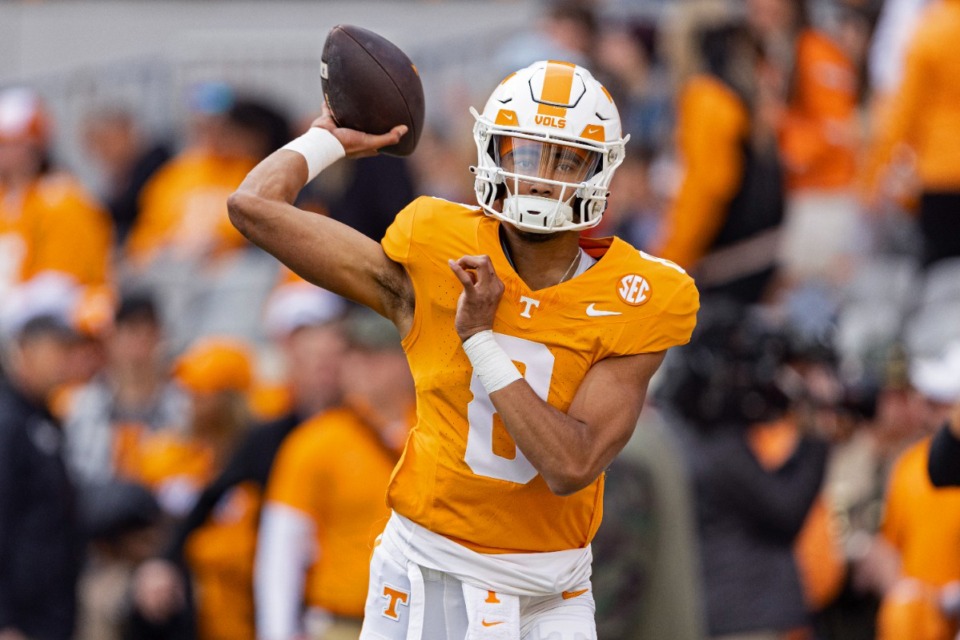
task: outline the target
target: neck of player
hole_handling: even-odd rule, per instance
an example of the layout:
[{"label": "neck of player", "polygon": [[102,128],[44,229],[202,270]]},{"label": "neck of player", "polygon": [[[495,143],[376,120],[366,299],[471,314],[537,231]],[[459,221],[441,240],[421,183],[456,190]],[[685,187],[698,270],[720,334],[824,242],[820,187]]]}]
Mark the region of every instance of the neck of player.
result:
[{"label": "neck of player", "polygon": [[542,235],[521,231],[509,224],[501,224],[501,238],[504,250],[515,271],[530,289],[534,291],[551,287],[568,280],[576,273],[579,254],[579,231],[565,231]]}]

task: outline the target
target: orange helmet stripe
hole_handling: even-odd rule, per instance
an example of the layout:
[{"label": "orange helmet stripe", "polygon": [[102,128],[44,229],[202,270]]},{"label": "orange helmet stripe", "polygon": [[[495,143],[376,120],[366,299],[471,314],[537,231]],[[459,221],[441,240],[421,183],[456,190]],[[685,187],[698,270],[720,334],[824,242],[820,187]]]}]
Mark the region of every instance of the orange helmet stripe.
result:
[{"label": "orange helmet stripe", "polygon": [[538,108],[538,114],[562,117],[566,116],[567,108],[554,105],[569,105],[573,83],[575,64],[559,61],[549,61],[546,68],[543,87]]}]

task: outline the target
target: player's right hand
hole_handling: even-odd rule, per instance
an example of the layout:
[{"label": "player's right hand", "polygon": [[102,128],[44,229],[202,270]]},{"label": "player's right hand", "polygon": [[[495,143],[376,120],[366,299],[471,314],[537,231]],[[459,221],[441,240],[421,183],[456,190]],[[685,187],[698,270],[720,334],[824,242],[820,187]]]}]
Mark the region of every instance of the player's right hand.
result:
[{"label": "player's right hand", "polygon": [[324,103],[321,116],[312,122],[310,126],[327,129],[334,135],[343,146],[348,158],[357,158],[373,156],[377,154],[379,149],[391,145],[397,144],[402,136],[406,134],[408,129],[406,125],[398,125],[385,134],[376,135],[345,128],[338,127]]}]

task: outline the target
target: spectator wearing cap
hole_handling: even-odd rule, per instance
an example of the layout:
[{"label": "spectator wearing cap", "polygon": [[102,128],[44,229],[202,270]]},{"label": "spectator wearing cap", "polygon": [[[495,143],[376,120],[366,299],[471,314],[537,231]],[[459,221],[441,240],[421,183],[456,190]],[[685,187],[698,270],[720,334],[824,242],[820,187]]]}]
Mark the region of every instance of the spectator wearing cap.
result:
[{"label": "spectator wearing cap", "polygon": [[[346,302],[340,297],[307,282],[287,271],[281,282],[270,295],[266,303],[263,318],[263,326],[275,354],[279,370],[272,381],[267,381],[256,390],[255,398],[263,415],[269,418],[292,414],[301,422],[332,405],[339,402],[341,393],[339,378],[344,347],[342,328],[337,324],[347,309]],[[268,400],[260,402],[265,395]]]},{"label": "spectator wearing cap", "polygon": [[73,392],[68,401],[64,420],[68,462],[76,480],[87,483],[104,481],[116,476],[134,473],[130,467],[139,440],[144,434],[170,427],[183,427],[186,421],[187,399],[182,389],[171,380],[165,360],[163,328],[155,300],[150,294],[138,291],[125,293],[116,307],[102,340],[107,364],[92,380]]},{"label": "spectator wearing cap", "polygon": [[[346,306],[341,298],[302,281],[292,280],[279,286],[268,302],[265,315],[265,325],[269,336],[279,350],[286,369],[285,395],[288,399],[286,412],[276,420],[249,430],[218,476],[206,486],[188,515],[176,528],[160,556],[141,567],[137,577],[137,604],[145,616],[155,620],[170,617],[183,586],[176,567],[180,565],[192,534],[212,518],[215,507],[236,487],[244,487],[258,499],[265,487],[277,451],[290,432],[313,415],[339,403],[342,395],[339,379],[347,341],[338,322]],[[252,599],[252,579],[242,585]],[[253,549],[249,547],[245,561],[253,564]],[[255,519],[248,534],[255,537],[257,524]],[[245,613],[237,610],[224,615],[238,616]]]},{"label": "spectator wearing cap", "polygon": [[390,515],[383,496],[414,417],[414,387],[398,335],[394,325],[370,310],[357,310],[344,320],[351,343],[344,379],[345,400],[342,406],[327,410],[296,429],[282,444],[268,481],[257,549],[255,583],[258,639],[281,640],[303,637],[313,640],[345,640],[359,637],[367,591],[369,557],[376,539]]},{"label": "spectator wearing cap", "polygon": [[20,309],[15,318],[5,317],[3,348],[3,362],[6,378],[0,382],[0,639],[71,640],[74,631],[75,617],[76,582],[82,562],[82,544],[75,507],[75,493],[62,458],[63,438],[61,429],[48,404],[54,392],[74,378],[76,334],[63,308],[44,308],[43,301],[36,299]]},{"label": "spectator wearing cap", "polygon": [[[247,429],[246,397],[253,379],[252,355],[245,344],[229,338],[209,337],[196,342],[174,364],[174,379],[186,390],[190,403],[190,415],[185,431],[166,430],[149,435],[141,440],[132,479],[150,486],[167,515],[175,520],[183,519],[195,504],[203,489],[222,469]],[[252,599],[248,594],[252,569],[253,537],[258,500],[256,492],[248,486],[237,486],[224,495],[206,523],[192,532],[185,545],[184,559],[196,591],[196,634],[202,640],[218,638],[253,639]],[[168,600],[154,608],[174,610],[186,603],[186,590],[168,594]]]},{"label": "spectator wearing cap", "polygon": [[878,639],[951,640],[957,634],[960,614],[960,531],[960,488],[937,489],[932,483],[927,468],[933,434],[946,420],[952,409],[960,399],[960,347],[954,346],[939,358],[917,358],[910,366],[911,383],[925,403],[923,426],[925,437],[905,451],[897,460],[891,474],[884,506],[884,518],[881,529],[882,541],[892,549],[899,567],[881,587],[883,597],[877,621]]},{"label": "spectator wearing cap", "polygon": [[112,232],[109,216],[82,187],[78,180],[66,173],[52,170],[50,158],[51,123],[39,94],[25,88],[13,88],[0,91],[0,302],[12,287],[48,270],[71,275],[79,285],[103,284],[110,279]]}]

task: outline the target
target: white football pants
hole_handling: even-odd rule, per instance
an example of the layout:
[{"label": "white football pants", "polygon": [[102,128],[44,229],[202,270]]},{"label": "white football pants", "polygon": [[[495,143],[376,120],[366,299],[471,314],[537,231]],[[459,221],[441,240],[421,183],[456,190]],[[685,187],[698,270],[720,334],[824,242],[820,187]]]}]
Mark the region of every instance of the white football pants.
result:
[{"label": "white football pants", "polygon": [[596,640],[595,606],[589,582],[567,592],[542,597],[510,596],[463,586],[461,581],[448,574],[411,564],[404,557],[394,558],[382,544],[375,548],[371,561],[369,590],[366,602],[361,640]]}]

